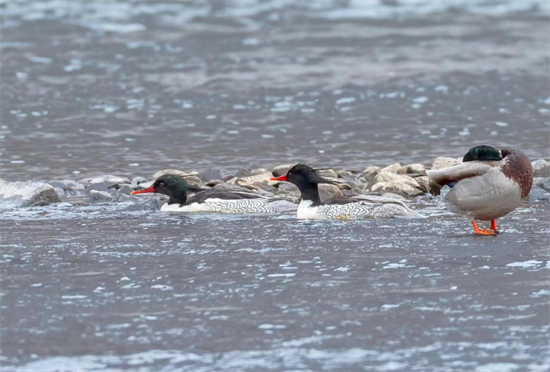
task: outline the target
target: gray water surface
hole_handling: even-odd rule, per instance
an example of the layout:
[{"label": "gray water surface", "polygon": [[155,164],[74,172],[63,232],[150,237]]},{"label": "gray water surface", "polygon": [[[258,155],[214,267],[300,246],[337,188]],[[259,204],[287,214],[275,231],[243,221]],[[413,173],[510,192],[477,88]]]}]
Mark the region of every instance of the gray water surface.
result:
[{"label": "gray water surface", "polygon": [[[344,1],[340,2],[242,1],[213,2],[28,0],[2,3],[0,93],[0,178],[13,181],[75,179],[104,174],[150,177],[163,167],[199,171],[219,167],[226,176],[242,168],[268,167],[296,161],[361,170],[371,165],[431,163],[436,156],[459,157],[476,144],[521,148],[533,159],[549,158],[550,93],[549,68],[550,7],[547,1]],[[549,206],[544,202],[530,202],[498,221],[503,233],[495,237],[474,237],[469,221],[446,212],[438,198],[422,197],[411,202],[427,218],[346,222],[303,222],[291,216],[166,215],[142,203],[91,203],[76,199],[45,207],[0,210],[1,283],[0,312],[1,370],[6,372],[327,371],[548,372],[550,363]]]}]

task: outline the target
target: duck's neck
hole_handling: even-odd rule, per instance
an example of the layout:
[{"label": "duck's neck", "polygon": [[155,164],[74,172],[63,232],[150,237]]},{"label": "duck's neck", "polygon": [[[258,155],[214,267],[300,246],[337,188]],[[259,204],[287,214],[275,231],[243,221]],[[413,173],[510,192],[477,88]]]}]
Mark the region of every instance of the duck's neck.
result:
[{"label": "duck's neck", "polygon": [[312,205],[317,205],[321,203],[321,202],[318,189],[318,184],[316,183],[305,183],[303,184],[297,185],[300,191],[302,200],[308,201],[312,201]]},{"label": "duck's neck", "polygon": [[185,204],[187,200],[187,193],[184,188],[180,188],[168,194],[169,197],[168,204],[176,204],[185,205]]}]

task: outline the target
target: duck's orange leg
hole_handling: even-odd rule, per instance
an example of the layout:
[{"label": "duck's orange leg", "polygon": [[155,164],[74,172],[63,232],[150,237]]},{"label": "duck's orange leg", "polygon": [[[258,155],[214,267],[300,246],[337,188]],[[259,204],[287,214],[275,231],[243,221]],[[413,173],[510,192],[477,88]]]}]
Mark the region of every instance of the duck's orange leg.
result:
[{"label": "duck's orange leg", "polygon": [[497,230],[496,219],[492,220],[491,221],[491,230],[495,230],[495,231]]},{"label": "duck's orange leg", "polygon": [[[472,226],[473,224],[475,234],[484,235],[497,235],[496,231],[492,230],[484,229],[479,229],[477,225],[473,219],[472,221]],[[496,226],[496,223],[495,224]]]}]

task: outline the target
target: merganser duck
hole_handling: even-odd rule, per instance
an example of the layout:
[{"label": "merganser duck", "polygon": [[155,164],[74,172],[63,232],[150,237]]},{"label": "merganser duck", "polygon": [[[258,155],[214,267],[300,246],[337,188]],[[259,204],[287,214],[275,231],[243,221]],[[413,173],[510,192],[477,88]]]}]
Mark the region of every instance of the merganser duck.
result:
[{"label": "merganser duck", "polygon": [[402,202],[398,200],[379,196],[365,195],[350,197],[341,197],[333,198],[323,201],[320,200],[318,185],[322,183],[333,184],[337,182],[325,179],[318,174],[317,170],[306,164],[296,164],[284,176],[271,178],[274,181],[283,181],[290,182],[297,186],[301,194],[301,200],[298,207],[297,216],[300,219],[362,219],[372,217],[383,217],[414,216],[417,214]]},{"label": "merganser duck", "polygon": [[[231,213],[241,214],[250,213],[258,214],[263,213],[276,213],[296,210],[297,205],[286,200],[272,199],[249,193],[243,192],[230,192],[224,191],[199,189],[191,185],[182,178],[175,175],[163,175],[156,179],[150,187],[142,190],[130,192],[132,195],[148,193],[160,193],[169,196],[168,202],[161,207],[161,211],[166,212],[208,212]],[[188,198],[188,192],[194,192],[195,194]]]},{"label": "merganser duck", "polygon": [[[533,170],[530,160],[521,150],[505,149],[498,150],[490,146],[484,145],[471,148],[463,158],[463,163],[442,169],[426,171],[430,180],[440,186],[450,186],[446,193],[442,190],[443,199],[448,209],[452,212],[463,215],[471,220],[475,234],[488,235],[497,235],[496,219],[501,217],[515,210],[529,194],[533,180]],[[491,229],[479,229],[475,221],[477,220],[491,221]]]}]

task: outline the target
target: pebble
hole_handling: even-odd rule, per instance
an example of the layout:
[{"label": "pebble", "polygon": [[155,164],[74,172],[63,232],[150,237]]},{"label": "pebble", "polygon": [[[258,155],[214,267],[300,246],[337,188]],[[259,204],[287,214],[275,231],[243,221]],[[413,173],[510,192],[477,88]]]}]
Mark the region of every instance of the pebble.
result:
[{"label": "pebble", "polygon": [[540,160],[533,161],[532,164],[534,172],[534,177],[541,177],[545,178],[550,177],[550,165],[547,161],[543,159],[538,159]]}]

